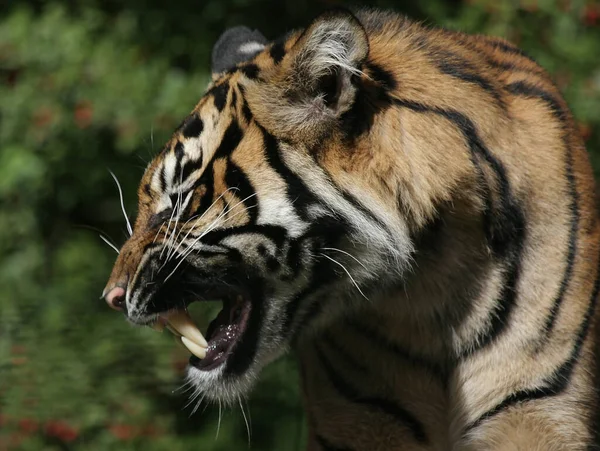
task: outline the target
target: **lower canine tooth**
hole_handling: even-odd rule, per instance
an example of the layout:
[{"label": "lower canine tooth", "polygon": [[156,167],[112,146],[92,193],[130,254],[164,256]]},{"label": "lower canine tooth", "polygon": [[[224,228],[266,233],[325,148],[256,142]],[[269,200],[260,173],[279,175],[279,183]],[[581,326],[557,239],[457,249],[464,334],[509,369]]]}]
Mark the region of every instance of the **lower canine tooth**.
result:
[{"label": "lower canine tooth", "polygon": [[189,351],[197,357],[201,359],[205,358],[206,354],[206,349],[201,347],[184,336],[182,336],[181,339],[182,342],[186,347]]},{"label": "lower canine tooth", "polygon": [[191,319],[186,311],[177,311],[170,314],[166,318],[169,324],[168,326],[176,331],[178,335],[181,335],[200,346],[206,348],[208,345],[206,340]]}]

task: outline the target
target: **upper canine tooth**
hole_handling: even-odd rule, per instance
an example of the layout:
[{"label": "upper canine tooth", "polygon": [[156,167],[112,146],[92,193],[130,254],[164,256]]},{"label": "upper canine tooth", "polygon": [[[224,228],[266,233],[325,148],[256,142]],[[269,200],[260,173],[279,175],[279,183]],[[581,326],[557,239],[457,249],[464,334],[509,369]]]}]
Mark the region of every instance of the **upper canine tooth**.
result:
[{"label": "upper canine tooth", "polygon": [[167,321],[172,328],[184,337],[201,347],[206,348],[208,347],[208,343],[190,317],[186,311],[175,311],[167,316]]}]

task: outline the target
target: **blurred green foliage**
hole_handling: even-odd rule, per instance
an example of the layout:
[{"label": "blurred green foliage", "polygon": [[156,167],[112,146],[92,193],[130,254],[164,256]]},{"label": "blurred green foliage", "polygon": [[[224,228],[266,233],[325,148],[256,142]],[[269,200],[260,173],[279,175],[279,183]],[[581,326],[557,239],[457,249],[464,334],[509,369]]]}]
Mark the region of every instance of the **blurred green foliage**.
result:
[{"label": "blurred green foliage", "polygon": [[[319,11],[344,2],[320,0],[184,0],[168,2],[157,0],[67,0],[50,2],[19,0],[0,4],[0,270],[0,449],[114,449],[227,450],[248,448],[246,427],[240,408],[224,411],[217,439],[218,406],[191,416],[192,406],[185,408],[189,394],[179,390],[188,353],[176,347],[166,334],[132,328],[98,299],[115,255],[88,226],[102,229],[121,244],[126,236],[115,186],[107,170],[112,168],[123,184],[128,212],[135,212],[135,187],[147,163],[202,94],[207,82],[211,45],[227,26],[245,23],[273,38],[289,29],[303,25]],[[429,0],[425,2],[381,0],[369,4],[398,10],[429,24],[506,37],[521,46],[551,72],[575,114],[596,169],[600,173],[600,3],[596,0]],[[302,414],[295,361],[290,357],[268,368],[244,409],[251,414],[251,449],[302,450],[306,429]]]}]

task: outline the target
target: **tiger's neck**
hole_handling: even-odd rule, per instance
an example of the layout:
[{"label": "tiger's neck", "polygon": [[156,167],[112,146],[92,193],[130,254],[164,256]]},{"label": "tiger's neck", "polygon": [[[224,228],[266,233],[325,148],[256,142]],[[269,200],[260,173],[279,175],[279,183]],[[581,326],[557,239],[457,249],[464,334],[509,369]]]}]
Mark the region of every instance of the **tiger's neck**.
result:
[{"label": "tiger's neck", "polygon": [[[420,250],[411,279],[377,299],[372,299],[353,314],[341,317],[317,334],[298,343],[307,413],[310,429],[309,450],[348,449],[339,445],[353,443],[352,450],[392,449],[413,450],[496,449],[490,445],[505,433],[503,428],[515,421],[526,431],[549,427],[556,421],[545,413],[563,407],[565,403],[580,403],[591,397],[589,375],[584,368],[594,359],[587,343],[579,352],[564,335],[575,337],[581,325],[582,310],[575,302],[566,307],[576,320],[562,319],[563,332],[548,337],[549,343],[540,345],[539,332],[545,317],[539,317],[540,324],[520,321],[524,308],[546,309],[554,294],[554,286],[548,283],[549,273],[540,273],[540,266],[523,267],[519,277],[523,284],[519,291],[510,289],[511,273],[510,259],[495,259],[486,247],[479,222],[457,224],[447,215],[418,237]],[[508,405],[538,396],[528,388],[540,382],[544,384],[539,392],[548,398],[529,408],[535,413],[522,416],[521,409],[515,409],[473,449],[465,444],[465,431],[470,431]],[[561,374],[577,351],[581,364],[569,377],[578,383],[571,386],[558,386],[547,374]],[[575,436],[585,437],[589,432],[585,416],[563,418]],[[592,290],[591,283],[581,282],[581,292],[572,294],[586,302]],[[538,448],[519,447],[498,449],[550,449],[543,442]],[[538,252],[552,252],[550,245]]]}]

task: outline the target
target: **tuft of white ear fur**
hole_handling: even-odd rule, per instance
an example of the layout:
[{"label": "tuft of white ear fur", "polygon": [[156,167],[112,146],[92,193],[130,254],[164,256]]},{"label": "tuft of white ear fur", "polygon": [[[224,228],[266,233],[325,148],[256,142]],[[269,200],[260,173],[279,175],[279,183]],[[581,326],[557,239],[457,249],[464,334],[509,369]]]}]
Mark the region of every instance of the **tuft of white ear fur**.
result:
[{"label": "tuft of white ear fur", "polygon": [[257,42],[245,42],[247,43],[243,43],[238,49],[238,52],[245,54],[253,55],[263,50],[264,50],[265,46],[264,44]]},{"label": "tuft of white ear fur", "polygon": [[309,80],[316,81],[321,77],[329,74],[336,70],[340,70],[352,75],[362,76],[361,66],[368,56],[369,47],[366,33],[363,27],[353,15],[346,11],[334,11],[317,18],[305,32],[297,44],[300,48],[296,58],[296,66],[300,74]]}]

